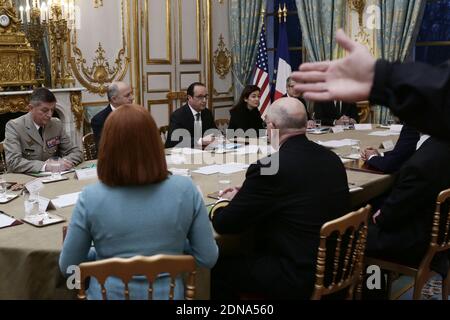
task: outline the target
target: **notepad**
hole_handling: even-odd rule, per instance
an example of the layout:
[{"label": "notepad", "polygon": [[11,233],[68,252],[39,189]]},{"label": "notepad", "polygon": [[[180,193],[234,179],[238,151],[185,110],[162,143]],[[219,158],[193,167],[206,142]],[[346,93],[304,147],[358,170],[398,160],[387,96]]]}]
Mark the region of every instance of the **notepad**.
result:
[{"label": "notepad", "polygon": [[15,217],[10,216],[5,213],[1,211],[0,212],[0,229],[9,227],[22,224],[22,222],[21,221],[14,218]]}]

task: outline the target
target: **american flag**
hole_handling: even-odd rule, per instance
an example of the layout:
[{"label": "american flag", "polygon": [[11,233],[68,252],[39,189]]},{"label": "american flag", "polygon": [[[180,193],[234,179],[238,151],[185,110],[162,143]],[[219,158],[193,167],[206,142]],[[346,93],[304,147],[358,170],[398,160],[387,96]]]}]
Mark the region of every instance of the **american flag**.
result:
[{"label": "american flag", "polygon": [[261,115],[264,115],[267,107],[271,105],[270,94],[270,82],[268,70],[268,60],[266,40],[265,31],[265,26],[263,25],[261,30],[258,48],[256,67],[254,79],[253,80],[253,84],[258,86],[261,89],[260,94],[261,98],[260,99],[261,102],[259,108]]}]

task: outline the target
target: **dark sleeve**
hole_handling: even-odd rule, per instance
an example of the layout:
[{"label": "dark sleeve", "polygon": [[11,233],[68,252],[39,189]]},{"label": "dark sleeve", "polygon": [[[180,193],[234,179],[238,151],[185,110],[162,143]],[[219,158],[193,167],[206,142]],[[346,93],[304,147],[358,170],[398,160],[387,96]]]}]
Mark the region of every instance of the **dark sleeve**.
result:
[{"label": "dark sleeve", "polygon": [[170,119],[169,128],[166,141],[165,144],[165,148],[171,148],[176,146],[177,144],[182,143],[183,148],[184,147],[194,147],[194,137],[190,135],[189,142],[185,141],[182,138],[178,139],[172,139],[173,132],[178,129],[186,129],[184,125],[183,126],[182,115],[180,112],[173,112],[171,115]]},{"label": "dark sleeve", "polygon": [[271,208],[274,204],[274,193],[276,184],[274,180],[276,176],[265,175],[261,176],[261,164],[257,163],[250,166],[247,172],[246,179],[243,184],[241,189],[227,207],[217,209],[212,222],[215,230],[220,234],[235,234],[243,231],[263,220],[271,213]]},{"label": "dark sleeve", "polygon": [[443,139],[450,140],[450,64],[448,63],[437,67],[431,66],[421,63],[392,63],[381,60],[376,62],[374,83],[370,95],[370,102],[388,106],[398,117],[409,125],[415,127],[420,131]]},{"label": "dark sleeve", "polygon": [[321,124],[327,126],[333,126],[333,125],[335,118],[333,118],[331,110],[327,110],[332,107],[330,103],[326,102],[327,103],[315,103],[314,108],[314,119],[319,119],[321,120]]},{"label": "dark sleeve", "polygon": [[393,229],[403,224],[411,214],[417,211],[417,202],[422,201],[424,195],[429,187],[429,184],[418,168],[410,167],[399,177],[390,195],[386,200],[381,208],[381,213],[377,220],[377,225],[381,228],[386,230]]},{"label": "dark sleeve", "polygon": [[358,109],[357,105],[353,103],[348,105],[350,106],[349,107],[347,116],[354,119],[355,121],[359,123],[360,117],[359,119]]},{"label": "dark sleeve", "polygon": [[95,143],[96,143],[97,149],[98,150],[101,136],[102,126],[101,122],[98,117],[96,117],[94,116],[91,121],[91,127],[93,131]]},{"label": "dark sleeve", "polygon": [[385,153],[383,157],[379,156],[372,157],[371,159],[367,161],[368,164],[383,172],[388,173],[392,173],[398,171],[403,164],[413,155],[416,150],[416,145],[419,139],[419,133],[415,129],[409,128],[405,126],[401,132],[400,136],[393,150]]},{"label": "dark sleeve", "polygon": [[246,127],[246,125],[242,116],[241,112],[238,112],[238,110],[230,110],[230,116],[229,129],[237,130],[238,129],[242,129]]}]

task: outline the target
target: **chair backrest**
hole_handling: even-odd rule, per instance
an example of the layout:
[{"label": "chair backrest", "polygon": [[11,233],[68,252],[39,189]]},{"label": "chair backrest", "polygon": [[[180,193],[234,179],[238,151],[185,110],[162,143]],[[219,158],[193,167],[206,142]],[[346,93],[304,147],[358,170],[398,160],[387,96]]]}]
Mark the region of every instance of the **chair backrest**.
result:
[{"label": "chair backrest", "polygon": [[225,135],[229,125],[229,119],[216,119],[215,122],[216,127]]},{"label": "chair backrest", "polygon": [[167,139],[167,135],[169,130],[169,126],[161,126],[159,129],[160,135],[163,142],[164,144]]},{"label": "chair backrest", "polygon": [[89,277],[95,277],[101,286],[103,300],[107,300],[107,292],[105,286],[105,282],[108,277],[113,276],[121,279],[125,285],[124,294],[126,300],[129,300],[130,294],[128,284],[134,276],[145,276],[149,282],[148,295],[150,301],[153,297],[153,284],[160,273],[168,273],[171,279],[170,286],[169,299],[174,300],[175,280],[177,276],[184,273],[189,273],[185,285],[185,299],[189,300],[193,300],[195,292],[195,275],[196,265],[194,257],[189,255],[166,255],[160,254],[148,257],[142,256],[137,256],[130,258],[113,258],[91,262],[87,262],[79,264],[80,270],[80,287],[78,295],[78,299],[86,299],[85,288],[85,280]]},{"label": "chair backrest", "polygon": [[180,107],[187,102],[187,93],[184,91],[180,91],[178,92],[171,92],[167,93],[166,98],[167,96],[169,107],[169,117],[172,112]]},{"label": "chair backrest", "polygon": [[[356,211],[351,212],[342,217],[328,222],[323,225],[320,231],[320,241],[318,250],[316,272],[316,278],[314,290],[311,299],[315,300],[319,300],[322,296],[331,294],[343,289],[348,288],[347,299],[352,299],[355,288],[359,285],[362,278],[363,262],[367,233],[368,216],[372,207],[368,205]],[[332,266],[331,270],[326,269]]]},{"label": "chair backrest", "polygon": [[450,250],[450,189],[446,189],[439,193],[438,197],[437,197],[435,210],[431,232],[431,237],[429,249],[424,257],[421,262],[421,267],[418,269],[422,269],[422,266],[428,266],[436,253],[441,251],[445,251]]},{"label": "chair backrest", "polygon": [[97,158],[97,149],[93,133],[89,133],[85,135],[84,135],[82,139],[83,149],[84,161],[93,160]]},{"label": "chair backrest", "polygon": [[0,172],[2,172],[2,173],[7,171],[6,161],[5,160],[4,149],[3,142],[0,142]]}]

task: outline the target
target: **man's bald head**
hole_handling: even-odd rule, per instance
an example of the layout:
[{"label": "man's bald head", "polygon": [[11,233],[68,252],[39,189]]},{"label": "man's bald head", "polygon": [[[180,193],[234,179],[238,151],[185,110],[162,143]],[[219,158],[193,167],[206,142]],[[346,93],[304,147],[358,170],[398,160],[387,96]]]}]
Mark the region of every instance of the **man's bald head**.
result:
[{"label": "man's bald head", "polygon": [[267,114],[267,120],[271,122],[281,131],[298,131],[300,130],[306,132],[307,116],[305,107],[298,99],[289,97],[284,97],[276,100],[270,107]]}]

